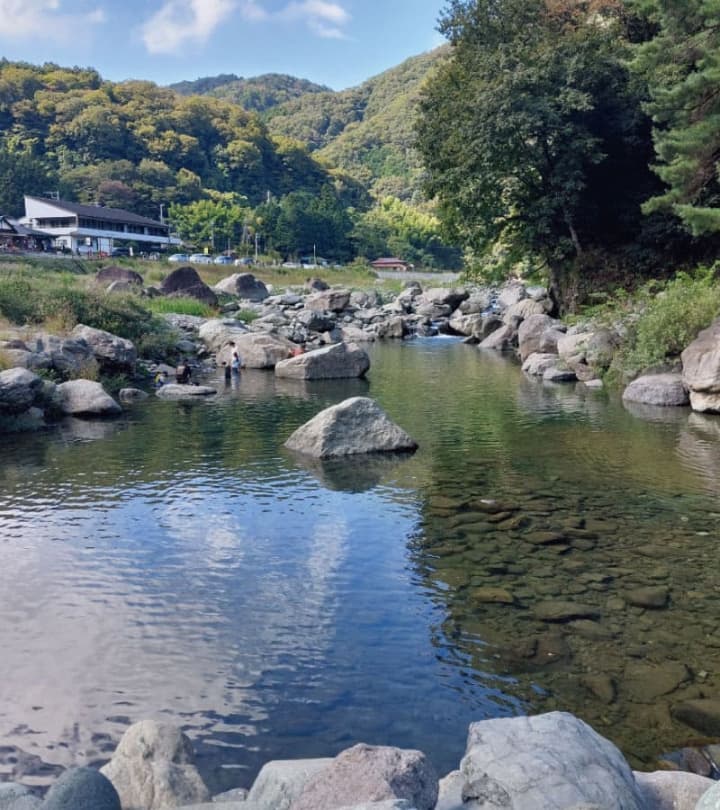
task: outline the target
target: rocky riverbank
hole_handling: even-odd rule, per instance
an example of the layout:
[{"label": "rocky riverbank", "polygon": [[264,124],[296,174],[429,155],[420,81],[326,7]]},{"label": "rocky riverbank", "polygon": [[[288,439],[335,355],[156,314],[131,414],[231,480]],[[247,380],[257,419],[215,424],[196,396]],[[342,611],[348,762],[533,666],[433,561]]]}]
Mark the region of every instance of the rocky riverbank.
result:
[{"label": "rocky riverbank", "polygon": [[[251,274],[233,274],[210,289],[192,268],[180,268],[167,277],[160,289],[142,287],[142,277],[117,268],[100,272],[97,279],[109,296],[134,290],[137,294],[193,297],[220,307],[224,315],[214,319],[180,315],[165,316],[177,335],[173,351],[185,357],[198,376],[210,372],[214,366],[230,364],[233,349],[238,351],[246,368],[273,370],[277,376],[308,380],[363,376],[371,365],[363,345],[376,340],[398,340],[439,335],[460,336],[481,349],[517,353],[526,374],[548,383],[577,382],[591,388],[603,387],[602,377],[623,343],[623,329],[589,324],[570,326],[551,316],[552,304],[545,289],[512,282],[499,287],[424,288],[410,280],[404,290],[386,301],[378,290],[358,291],[330,287],[319,279],[309,279],[305,289],[274,294]],[[3,431],[30,429],[48,424],[63,416],[104,417],[120,414],[121,405],[100,388],[96,377],[109,374],[124,374],[142,388],[158,369],[172,375],[175,368],[138,357],[136,346],[124,338],[81,324],[64,337],[26,328],[7,331],[0,342],[2,361],[11,367],[0,375],[0,424]],[[626,402],[657,406],[690,406],[699,411],[720,412],[720,325],[719,321],[700,334],[682,354],[682,363],[635,379],[624,392]],[[214,394],[212,387],[194,391],[172,387],[161,394],[170,399]],[[118,393],[124,403],[142,398],[142,392],[132,387]]]},{"label": "rocky riverbank", "polygon": [[0,785],[1,810],[168,810],[183,807],[187,810],[208,810],[215,807],[231,810],[703,810],[720,808],[720,783],[685,771],[645,773],[633,772],[617,748],[582,721],[568,713],[554,712],[538,716],[487,720],[469,725],[466,751],[456,770],[440,779],[422,751],[358,744],[331,758],[272,761],[263,767],[249,791],[239,788],[212,797],[195,765],[191,741],[177,728],[152,721],[141,721],[127,729],[110,761],[99,770],[82,768],[67,770],[42,799],[25,786],[10,783]]}]

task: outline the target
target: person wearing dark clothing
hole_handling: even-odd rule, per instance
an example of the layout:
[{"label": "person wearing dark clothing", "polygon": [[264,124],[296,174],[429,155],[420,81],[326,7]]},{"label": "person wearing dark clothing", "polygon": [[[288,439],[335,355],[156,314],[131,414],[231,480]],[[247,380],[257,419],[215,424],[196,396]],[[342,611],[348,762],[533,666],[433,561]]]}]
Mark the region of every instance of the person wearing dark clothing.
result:
[{"label": "person wearing dark clothing", "polygon": [[191,379],[191,371],[190,367],[187,362],[183,361],[176,369],[176,383],[185,385],[189,384]]}]

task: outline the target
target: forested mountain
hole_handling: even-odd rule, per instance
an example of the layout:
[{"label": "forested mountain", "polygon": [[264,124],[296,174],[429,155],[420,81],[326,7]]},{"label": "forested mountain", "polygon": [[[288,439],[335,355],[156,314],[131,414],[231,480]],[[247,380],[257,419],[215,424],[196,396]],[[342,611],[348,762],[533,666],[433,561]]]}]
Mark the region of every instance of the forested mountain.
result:
[{"label": "forested mountain", "polygon": [[[316,251],[327,258],[346,261],[360,254],[372,258],[393,251],[412,262],[434,265],[458,262],[459,251],[449,251],[440,238],[438,221],[429,214],[415,211],[400,200],[387,200],[375,210],[368,187],[325,161],[317,161],[302,143],[271,131],[260,115],[231,102],[206,95],[185,96],[147,81],[108,82],[92,69],[64,68],[51,63],[39,66],[0,60],[0,213],[16,216],[23,212],[23,194],[43,194],[53,189],[69,200],[115,206],[156,218],[167,212],[175,229],[192,245],[212,247],[216,243],[248,250],[257,242],[263,250],[286,258]],[[295,80],[279,82],[289,89]]]},{"label": "forested mountain", "polygon": [[[247,80],[237,80],[233,77],[220,76],[172,86],[180,92],[195,92],[234,101],[245,108],[263,111],[269,132],[298,141],[328,164],[345,172],[371,190],[378,199],[388,195],[417,203],[421,200],[422,164],[414,148],[413,123],[420,91],[427,78],[449,55],[449,48],[445,46],[412,58],[354,88],[338,92],[286,76],[269,75]],[[280,99],[284,92],[288,100]]]},{"label": "forested mountain", "polygon": [[316,84],[308,80],[283,74],[269,73],[255,77],[245,78],[232,74],[222,74],[218,76],[200,78],[194,81],[185,81],[170,85],[171,89],[183,95],[206,95],[238,104],[248,111],[263,112],[284,103],[298,98],[304,95],[331,92],[329,87]]}]

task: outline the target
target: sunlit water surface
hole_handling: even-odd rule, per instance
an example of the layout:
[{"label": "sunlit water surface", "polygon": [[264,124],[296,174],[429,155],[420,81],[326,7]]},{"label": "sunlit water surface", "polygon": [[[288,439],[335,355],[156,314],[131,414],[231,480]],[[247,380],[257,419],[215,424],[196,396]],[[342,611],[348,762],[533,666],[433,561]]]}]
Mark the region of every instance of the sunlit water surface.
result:
[{"label": "sunlit water surface", "polygon": [[[690,697],[715,694],[720,681],[720,585],[716,577],[719,507],[720,420],[683,411],[626,410],[611,397],[576,386],[550,386],[524,378],[514,362],[447,339],[371,348],[373,364],[368,381],[304,384],[253,372],[212,400],[188,405],[151,400],[133,407],[118,423],[71,421],[43,435],[3,437],[0,474],[0,776],[44,785],[60,767],[106,760],[128,723],[152,716],[182,725],[194,740],[201,770],[213,790],[249,785],[260,766],[269,759],[332,755],[358,741],[422,748],[442,773],[458,766],[470,720],[558,708],[574,711],[616,741],[637,766],[651,765],[655,756],[698,735],[672,718],[672,706]],[[286,436],[320,409],[351,395],[372,395],[421,445],[411,458],[312,464],[282,450]],[[552,624],[535,616],[536,606],[555,601],[582,603],[596,616]],[[627,592],[648,587],[668,591],[667,607],[650,611],[627,603]]]}]

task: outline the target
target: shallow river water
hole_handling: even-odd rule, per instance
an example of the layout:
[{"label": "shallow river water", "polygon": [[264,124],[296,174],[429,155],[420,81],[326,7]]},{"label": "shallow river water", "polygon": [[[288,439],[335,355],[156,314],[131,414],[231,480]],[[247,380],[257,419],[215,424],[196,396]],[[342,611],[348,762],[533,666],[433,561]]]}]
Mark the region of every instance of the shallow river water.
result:
[{"label": "shallow river water", "polygon": [[[715,697],[720,687],[720,582],[718,578],[720,419],[690,414],[688,410],[628,412],[616,399],[581,386],[552,386],[524,378],[514,361],[445,339],[373,347],[369,381],[305,384],[251,372],[212,401],[189,405],[149,400],[112,423],[71,421],[43,435],[2,437],[0,468],[0,776],[43,785],[60,767],[106,760],[127,724],[150,716],[181,724],[194,740],[202,773],[214,791],[247,784],[268,759],[332,755],[357,741],[422,748],[443,773],[457,766],[471,720],[560,708],[575,712],[617,743],[636,766],[650,768],[660,753],[698,740],[699,735],[673,717],[673,708],[692,697]],[[313,465],[281,449],[290,432],[328,404],[359,394],[373,396],[421,445],[414,458]]]}]

